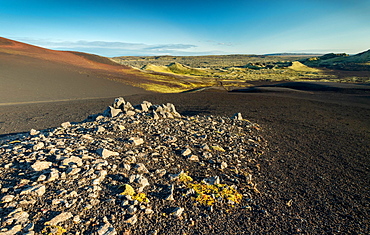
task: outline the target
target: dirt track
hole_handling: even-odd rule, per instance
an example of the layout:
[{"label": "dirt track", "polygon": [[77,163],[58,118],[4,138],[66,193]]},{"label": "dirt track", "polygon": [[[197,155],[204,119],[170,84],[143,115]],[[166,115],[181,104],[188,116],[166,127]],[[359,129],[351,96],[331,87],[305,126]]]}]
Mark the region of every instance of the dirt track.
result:
[{"label": "dirt track", "polygon": [[[257,203],[265,213],[258,215],[238,214],[233,217],[234,221],[230,221],[220,228],[226,235],[228,226],[239,227],[240,233],[311,234],[369,234],[370,172],[370,103],[368,94],[339,94],[334,92],[305,95],[298,93],[285,94],[278,93],[245,94],[241,93],[204,92],[191,94],[173,94],[161,95],[155,94],[128,96],[124,98],[134,104],[147,100],[157,104],[169,102],[174,103],[181,114],[188,115],[205,115],[212,114],[229,116],[240,111],[243,117],[261,125],[263,129],[263,134],[269,143],[270,151],[262,155],[260,175],[255,176],[261,195]],[[64,121],[81,121],[90,114],[101,112],[112,102],[113,98],[104,99],[6,106],[0,106],[0,134],[28,131],[32,128],[39,129],[57,126]],[[286,204],[290,201],[291,207]]]}]

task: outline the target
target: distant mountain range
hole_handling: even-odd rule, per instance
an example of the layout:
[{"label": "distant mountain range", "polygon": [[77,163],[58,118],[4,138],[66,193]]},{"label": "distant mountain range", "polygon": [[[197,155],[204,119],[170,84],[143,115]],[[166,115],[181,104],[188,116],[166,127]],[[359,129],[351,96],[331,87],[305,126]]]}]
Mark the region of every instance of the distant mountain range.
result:
[{"label": "distant mountain range", "polygon": [[272,53],[270,54],[263,54],[266,56],[299,56],[297,57],[306,56],[320,56],[324,54],[314,53]]},{"label": "distant mountain range", "polygon": [[315,67],[325,67],[331,69],[336,69],[354,71],[370,71],[370,50],[365,51],[354,55],[350,55],[343,53],[337,54],[331,53],[323,55],[318,57],[314,57],[301,60],[299,61],[308,66]]}]

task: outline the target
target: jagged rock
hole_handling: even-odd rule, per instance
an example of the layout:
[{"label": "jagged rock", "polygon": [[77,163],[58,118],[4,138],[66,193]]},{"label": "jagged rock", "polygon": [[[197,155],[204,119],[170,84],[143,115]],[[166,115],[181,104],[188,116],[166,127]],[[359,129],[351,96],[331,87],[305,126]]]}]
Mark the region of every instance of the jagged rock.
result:
[{"label": "jagged rock", "polygon": [[149,173],[149,172],[146,167],[143,163],[139,163],[134,166],[134,168],[140,173]]},{"label": "jagged rock", "polygon": [[184,208],[178,207],[176,207],[171,214],[172,216],[176,217],[180,217],[184,210]]},{"label": "jagged rock", "polygon": [[53,168],[53,170],[52,168],[49,174],[49,178],[46,180],[50,182],[55,180],[59,178],[59,172],[58,170]]},{"label": "jagged rock", "polygon": [[52,163],[53,162],[43,161],[36,161],[35,163],[31,165],[32,170],[37,171],[42,171],[47,169],[51,167]]},{"label": "jagged rock", "polygon": [[144,140],[142,138],[136,137],[131,137],[129,140],[129,142],[134,144],[136,146],[140,145],[144,143]]},{"label": "jagged rock", "polygon": [[39,184],[38,185],[32,186],[21,191],[20,194],[20,195],[24,195],[28,194],[38,196],[42,197],[41,196],[45,194],[46,189],[45,185]]},{"label": "jagged rock", "polygon": [[2,197],[0,201],[0,203],[5,203],[13,201],[13,200],[15,196],[13,195],[6,195]]},{"label": "jagged rock", "polygon": [[163,177],[167,172],[165,169],[158,169],[155,171],[155,175],[156,173],[159,177]]},{"label": "jagged rock", "polygon": [[203,182],[210,185],[220,184],[220,178],[217,176],[213,177],[211,177],[203,179],[202,182]]},{"label": "jagged rock", "polygon": [[134,213],[138,210],[137,209],[135,205],[131,205],[127,208],[127,212],[130,214],[136,214]]},{"label": "jagged rock", "polygon": [[17,208],[11,212],[5,217],[3,221],[5,225],[18,224],[22,224],[22,225],[28,222],[28,220],[29,214],[26,212],[21,209],[23,208]]},{"label": "jagged rock", "polygon": [[30,135],[33,136],[37,135],[41,132],[34,129],[31,129],[30,131]]},{"label": "jagged rock", "polygon": [[232,119],[239,120],[243,120],[241,113],[235,113],[232,117]]},{"label": "jagged rock", "polygon": [[131,216],[125,220],[122,221],[127,224],[133,225],[137,222],[138,218],[137,220],[137,215],[135,214]]},{"label": "jagged rock", "polygon": [[23,231],[28,232],[32,232],[30,231],[34,230],[34,223],[30,222],[32,223],[28,223],[23,229]]},{"label": "jagged rock", "polygon": [[46,222],[45,221],[45,225],[57,225],[57,224],[65,221],[73,217],[73,214],[70,212],[62,212],[62,213],[56,216],[50,220]]},{"label": "jagged rock", "polygon": [[71,128],[71,123],[69,122],[65,122],[61,124],[61,128],[62,127],[65,129],[69,128],[70,126]]},{"label": "jagged rock", "polygon": [[127,113],[126,114],[127,116],[131,116],[135,115],[136,112],[134,111],[129,110],[125,112]]},{"label": "jagged rock", "polygon": [[173,183],[170,187],[170,192],[164,199],[169,201],[173,201],[174,199],[174,187]]},{"label": "jagged rock", "polygon": [[80,157],[72,156],[67,158],[66,157],[63,161],[62,159],[61,165],[66,166],[70,166],[75,165],[79,166],[79,167],[83,165],[83,162],[81,158]]},{"label": "jagged rock", "polygon": [[150,185],[148,179],[143,176],[144,175],[137,174],[135,175],[131,175],[129,178],[129,182],[132,183],[133,183],[133,182],[138,184],[140,188],[138,190],[140,193],[145,187]]},{"label": "jagged rock", "polygon": [[204,152],[202,156],[204,159],[211,159],[212,158],[212,154],[209,152]]},{"label": "jagged rock", "polygon": [[104,116],[113,117],[114,117],[121,113],[123,111],[120,109],[116,109],[110,106],[109,106],[105,112],[104,111]]},{"label": "jagged rock", "polygon": [[194,155],[190,155],[190,157],[189,155],[187,159],[191,161],[199,161],[199,160],[198,156]]},{"label": "jagged rock", "polygon": [[33,150],[36,151],[44,148],[44,143],[42,142],[41,142],[37,143],[37,144],[33,146]]},{"label": "jagged rock", "polygon": [[14,226],[8,230],[4,232],[1,232],[0,230],[0,235],[13,235],[17,234],[22,230],[22,226],[20,225],[16,225]]},{"label": "jagged rock", "polygon": [[103,224],[96,232],[97,235],[116,235],[117,233],[114,227],[108,222],[107,222]]},{"label": "jagged rock", "polygon": [[158,120],[160,118],[158,114],[157,115],[157,111],[156,113],[153,109],[152,114],[154,120]]},{"label": "jagged rock", "polygon": [[71,176],[74,175],[79,174],[77,173],[81,172],[81,168],[69,168],[67,171],[67,175]]},{"label": "jagged rock", "polygon": [[120,97],[119,97],[115,99],[113,105],[112,104],[113,108],[117,109],[121,109],[122,110],[125,105],[125,101],[124,98]]},{"label": "jagged rock", "polygon": [[94,179],[92,183],[93,185],[97,185],[101,183],[105,178],[107,174],[108,174],[106,170],[103,170],[99,172],[99,174],[98,178]]},{"label": "jagged rock", "polygon": [[98,126],[96,132],[97,133],[101,133],[105,132],[106,129],[104,127],[100,126]]},{"label": "jagged rock", "polygon": [[183,149],[181,152],[182,157],[183,156],[187,156],[191,154],[192,153],[190,149],[189,148],[185,148],[187,149]]},{"label": "jagged rock", "polygon": [[95,151],[103,158],[107,158],[111,156],[117,156],[120,154],[117,152],[111,151],[104,148],[101,148]]}]

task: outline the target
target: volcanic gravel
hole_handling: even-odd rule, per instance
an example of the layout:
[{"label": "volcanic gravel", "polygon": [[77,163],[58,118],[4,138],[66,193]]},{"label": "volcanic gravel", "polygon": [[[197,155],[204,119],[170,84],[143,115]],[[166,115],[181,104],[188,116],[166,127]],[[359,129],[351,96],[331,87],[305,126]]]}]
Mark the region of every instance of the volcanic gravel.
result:
[{"label": "volcanic gravel", "polygon": [[[138,176],[139,163],[143,163],[150,173],[143,173],[149,184],[143,190],[150,200],[147,207],[155,212],[151,217],[145,213],[145,203],[135,204],[138,221],[132,225],[123,223],[124,220],[131,218],[125,206],[114,204],[105,196],[109,195],[117,201],[124,201],[119,194],[125,189],[118,187],[122,184],[130,184],[130,173],[122,172],[122,178],[110,178],[109,169],[101,168],[108,171],[100,185],[102,211],[99,216],[91,213],[91,224],[87,222],[88,216],[76,217],[80,211],[67,209],[64,214],[52,207],[43,209],[39,212],[27,212],[26,207],[23,212],[29,213],[27,219],[36,221],[33,231],[39,231],[54,218],[59,219],[68,218],[59,223],[75,233],[81,225],[88,233],[104,228],[128,234],[144,234],[148,231],[160,234],[359,234],[369,234],[369,196],[370,116],[368,96],[327,93],[317,93],[309,95],[295,94],[235,94],[216,92],[206,92],[195,94],[147,95],[126,97],[133,103],[137,104],[146,99],[159,104],[169,102],[173,103],[185,122],[192,123],[191,117],[204,121],[210,118],[216,122],[221,118],[244,128],[242,133],[250,135],[251,139],[260,144],[250,154],[255,157],[243,166],[248,166],[248,172],[240,171],[240,167],[225,161],[227,168],[221,169],[223,160],[213,163],[202,158],[202,149],[196,144],[192,146],[182,146],[176,149],[171,149],[172,159],[182,163],[168,170],[162,179],[164,182],[154,188],[159,194],[149,194],[150,189],[160,177],[150,178],[151,171],[162,167],[152,165],[134,153],[137,163],[129,163],[131,172]],[[72,121],[70,128],[77,127],[87,115],[98,112],[111,103],[112,99],[66,102],[0,107],[1,117],[7,117],[1,130],[5,133],[28,131],[27,137],[31,128],[38,129],[59,126],[63,122]],[[216,202],[212,208],[208,205],[203,205],[192,198],[195,194],[186,194],[190,184],[177,179],[183,170],[182,180],[189,176],[198,184],[206,179],[214,181],[217,175],[229,186],[235,185],[237,191],[243,196],[240,203]],[[27,176],[10,175],[9,182],[2,185],[5,189],[0,196],[13,195],[4,199],[10,202],[2,204],[2,223],[11,211],[11,207],[4,208],[21,196],[13,193],[26,190],[21,197],[39,197],[26,194],[28,187],[19,181],[16,188],[10,187],[10,181]],[[128,135],[120,142],[131,146],[141,138],[144,142],[134,148],[144,148],[146,132],[141,136]],[[123,151],[107,148],[107,150],[120,153],[125,158],[109,157],[104,161],[119,161],[131,156],[130,150]],[[5,170],[20,171],[17,158],[12,159],[6,158],[1,166],[5,168],[10,162],[16,163]],[[108,204],[112,207],[121,206],[122,214],[115,215],[115,221],[104,208],[109,208]],[[225,151],[210,150],[213,157],[216,153],[226,156],[228,151],[236,151],[232,147],[218,143]],[[108,133],[101,135],[114,140],[116,134],[114,128],[106,126],[105,131],[113,133],[110,138]],[[103,146],[96,146],[98,151],[91,151],[91,155],[100,160]],[[87,192],[73,190],[74,185],[69,190],[79,192],[81,197],[94,193],[94,186]],[[52,205],[52,199],[36,201],[36,205]],[[242,113],[243,120],[234,120],[229,118],[236,112]],[[194,157],[181,155],[188,149],[200,160],[193,162]],[[211,166],[209,176],[201,165],[203,161]],[[204,133],[193,136],[189,133],[188,138],[200,141]],[[43,151],[35,144],[27,146],[34,151]],[[141,187],[137,183],[133,177],[132,185],[135,190]],[[84,201],[88,209],[93,212],[95,206]],[[169,196],[172,191],[175,200],[166,200],[165,196]],[[49,168],[60,167],[60,162],[53,163]],[[158,141],[164,141],[168,138],[159,134]],[[118,165],[116,170],[125,166],[112,162],[107,165]],[[37,183],[35,190],[42,193],[42,187]],[[45,187],[45,196],[54,189]],[[161,118],[162,122],[178,120]],[[19,138],[4,134],[3,138]],[[45,174],[46,180],[50,177],[51,171]],[[32,168],[22,169],[27,172],[33,172]],[[97,179],[105,174],[97,172]],[[54,130],[64,131],[63,127],[59,127]],[[153,215],[162,209],[158,217]],[[112,182],[111,187],[107,183],[107,179]],[[17,225],[6,225],[7,229]],[[57,170],[62,174],[66,169]],[[62,208],[65,203],[54,208]],[[90,134],[93,138],[100,135]],[[38,175],[32,173],[26,177]],[[179,130],[179,125],[172,129]],[[28,164],[34,164],[35,159]],[[80,206],[85,204],[75,202]],[[234,166],[239,172],[235,172]]]}]

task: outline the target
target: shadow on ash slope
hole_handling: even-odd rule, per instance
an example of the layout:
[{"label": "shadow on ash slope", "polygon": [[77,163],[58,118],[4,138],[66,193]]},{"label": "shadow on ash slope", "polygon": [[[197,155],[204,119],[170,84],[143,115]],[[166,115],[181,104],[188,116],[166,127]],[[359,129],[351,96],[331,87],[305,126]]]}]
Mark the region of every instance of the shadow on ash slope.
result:
[{"label": "shadow on ash slope", "polygon": [[184,117],[177,112],[173,104],[155,105],[145,101],[139,105],[133,106],[122,98],[117,98],[112,106],[107,109],[104,113],[90,116],[81,123],[63,123],[60,127],[6,137],[1,140],[0,179],[0,210],[1,234],[87,234],[159,234],[172,230],[190,233],[195,228],[202,230],[201,226],[210,226],[224,213],[233,213],[239,210],[252,212],[256,210],[251,199],[258,196],[258,190],[252,179],[252,170],[258,169],[258,158],[266,147],[266,142],[258,133],[258,125],[242,119],[241,114],[237,114],[232,118],[209,116]]}]

